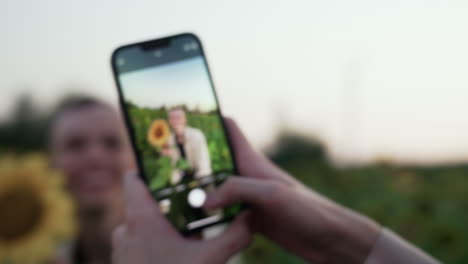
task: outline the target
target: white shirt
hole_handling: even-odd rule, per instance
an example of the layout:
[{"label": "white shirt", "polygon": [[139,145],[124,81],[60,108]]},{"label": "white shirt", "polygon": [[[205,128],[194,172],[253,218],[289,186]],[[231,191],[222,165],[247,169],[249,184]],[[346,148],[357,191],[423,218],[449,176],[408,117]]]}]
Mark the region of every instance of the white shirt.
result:
[{"label": "white shirt", "polygon": [[[200,178],[208,176],[212,173],[211,162],[207,142],[205,137],[201,130],[187,126],[184,131],[184,141],[183,146],[187,162],[189,163],[191,167],[194,171],[195,178]],[[174,149],[174,154],[172,158],[173,166],[182,156],[176,142],[175,135],[171,135],[169,142],[170,146]],[[182,171],[174,169],[171,178],[171,184],[176,184],[181,181],[182,177]]]}]

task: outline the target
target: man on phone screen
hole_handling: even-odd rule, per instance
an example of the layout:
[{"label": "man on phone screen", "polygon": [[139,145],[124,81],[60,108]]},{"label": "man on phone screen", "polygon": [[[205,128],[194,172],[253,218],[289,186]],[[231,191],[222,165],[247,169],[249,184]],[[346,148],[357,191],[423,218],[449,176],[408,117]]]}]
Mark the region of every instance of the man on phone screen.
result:
[{"label": "man on phone screen", "polygon": [[168,110],[168,119],[173,132],[170,138],[168,147],[163,150],[163,155],[171,156],[174,164],[183,160],[187,162],[189,168],[185,170],[174,170],[171,177],[171,184],[186,183],[196,179],[208,176],[212,173],[210,157],[207,142],[205,137],[201,130],[188,126],[187,123],[186,109],[182,106],[176,106],[178,107],[173,107]]}]

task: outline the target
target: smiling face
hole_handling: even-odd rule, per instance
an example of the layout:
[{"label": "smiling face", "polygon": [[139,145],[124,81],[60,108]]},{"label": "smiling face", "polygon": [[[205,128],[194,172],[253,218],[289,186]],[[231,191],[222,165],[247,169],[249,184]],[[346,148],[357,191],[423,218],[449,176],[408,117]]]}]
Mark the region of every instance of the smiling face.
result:
[{"label": "smiling face", "polygon": [[170,125],[174,131],[177,135],[183,135],[184,130],[186,126],[187,121],[186,114],[184,110],[180,108],[176,108],[169,110],[168,114],[169,120]]},{"label": "smiling face", "polygon": [[132,157],[125,141],[125,133],[122,123],[113,109],[105,105],[93,105],[69,110],[59,114],[53,125],[50,144],[53,167],[61,169],[67,175],[67,187],[75,198],[80,208],[101,208],[107,206],[117,199],[121,199],[122,191],[122,177],[126,170],[132,167]]}]

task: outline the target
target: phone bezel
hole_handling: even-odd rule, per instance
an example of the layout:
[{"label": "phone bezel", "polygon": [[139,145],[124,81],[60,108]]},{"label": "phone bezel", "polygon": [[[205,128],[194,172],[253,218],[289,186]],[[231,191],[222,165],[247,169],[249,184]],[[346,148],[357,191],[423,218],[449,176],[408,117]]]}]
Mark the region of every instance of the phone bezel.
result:
[{"label": "phone bezel", "polygon": [[[124,45],[117,48],[112,52],[111,59],[111,65],[113,76],[118,92],[118,99],[120,108],[123,115],[126,127],[130,137],[130,140],[133,152],[137,160],[138,171],[139,171],[138,175],[144,182],[147,187],[148,181],[147,177],[144,173],[141,156],[136,146],[134,128],[131,122],[128,112],[125,107],[125,103],[122,88],[118,79],[118,73],[116,65],[116,55],[122,50],[133,47],[139,47],[153,45],[157,42],[170,43],[171,39],[182,37],[191,37],[196,41],[199,47],[201,55],[204,59],[204,63],[207,71],[209,81],[213,91],[217,107],[217,111],[222,127],[227,138],[227,144],[232,158],[234,173],[233,177],[239,175],[239,173],[236,158],[236,154],[231,142],[231,138],[223,117],[216,90],[211,73],[207,57],[204,51],[203,46],[199,37],[192,33],[183,33],[150,40]],[[208,224],[189,230],[182,230],[181,233],[186,236],[199,232],[208,227],[224,223],[230,222],[242,211],[245,206],[242,203],[240,212],[236,215],[228,217],[224,217],[222,220]]]}]

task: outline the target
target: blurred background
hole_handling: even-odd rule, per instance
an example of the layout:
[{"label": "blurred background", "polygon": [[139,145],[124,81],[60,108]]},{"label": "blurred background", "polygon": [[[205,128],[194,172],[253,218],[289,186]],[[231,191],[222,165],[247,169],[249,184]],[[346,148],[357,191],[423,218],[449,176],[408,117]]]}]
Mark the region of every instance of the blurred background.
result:
[{"label": "blurred background", "polygon": [[[0,2],[0,99],[0,154],[45,151],[46,125],[51,113],[64,101],[78,95],[91,95],[117,106],[117,95],[110,67],[110,53],[119,45],[185,32],[193,32],[202,39],[224,114],[236,119],[254,146],[309,186],[339,202],[370,216],[446,263],[468,263],[468,227],[465,223],[468,217],[468,123],[465,119],[468,114],[468,2],[459,0],[419,0],[375,1],[368,0],[292,1],[81,1],[77,2],[47,0],[41,1],[5,0]],[[303,263],[259,236],[243,255],[243,263]]]}]

